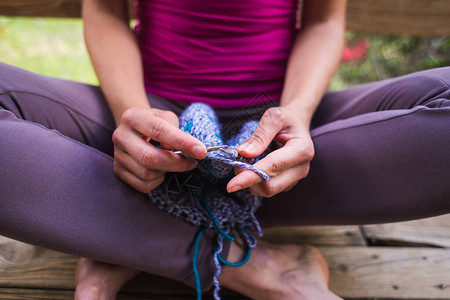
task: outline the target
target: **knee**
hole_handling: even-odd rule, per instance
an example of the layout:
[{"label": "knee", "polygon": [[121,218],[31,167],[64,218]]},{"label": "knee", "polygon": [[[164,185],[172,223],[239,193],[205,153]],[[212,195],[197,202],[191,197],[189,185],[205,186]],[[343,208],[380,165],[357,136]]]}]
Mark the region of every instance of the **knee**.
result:
[{"label": "knee", "polygon": [[433,79],[435,80],[435,84],[439,86],[443,87],[448,90],[450,89],[450,67],[441,67],[443,68],[439,68],[427,70],[416,73],[420,76],[429,77],[427,78]]},{"label": "knee", "polygon": [[0,94],[4,94],[9,92],[14,91],[20,90],[18,85],[26,85],[27,83],[26,77],[22,73],[26,71],[14,66],[3,63],[0,62]]},{"label": "knee", "polygon": [[434,96],[440,96],[445,95],[448,99],[448,92],[450,89],[450,67],[440,68],[427,70],[411,74],[404,77],[404,83],[405,87],[409,90],[417,93],[423,97],[428,95],[428,99]]},{"label": "knee", "polygon": [[392,108],[411,108],[420,105],[432,106],[439,105],[443,100],[450,99],[450,67],[428,70],[410,74],[395,79],[390,82],[390,87],[383,90],[389,94],[383,95],[385,99],[384,104],[386,104]]},{"label": "knee", "polygon": [[[31,83],[30,77],[27,73],[31,73],[27,71],[14,66],[3,63],[0,63],[0,110],[4,110],[9,111],[13,113],[19,118],[23,118],[24,107],[24,103],[27,103],[27,101],[23,101],[23,95],[26,95],[29,90]],[[28,103],[32,103],[29,100]]]}]

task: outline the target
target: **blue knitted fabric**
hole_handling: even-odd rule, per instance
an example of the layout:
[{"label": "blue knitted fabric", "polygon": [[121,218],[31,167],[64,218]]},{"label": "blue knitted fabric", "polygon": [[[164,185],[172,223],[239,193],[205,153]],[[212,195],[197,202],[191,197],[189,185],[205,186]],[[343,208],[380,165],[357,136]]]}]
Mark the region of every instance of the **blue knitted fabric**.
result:
[{"label": "blue knitted fabric", "polygon": [[220,151],[213,151],[208,153],[206,159],[200,160],[196,169],[190,172],[178,173],[168,173],[164,182],[157,188],[150,192],[150,198],[156,206],[194,225],[206,228],[214,228],[219,232],[214,253],[214,259],[217,269],[214,278],[215,289],[214,293],[215,299],[220,299],[218,292],[220,288],[217,279],[221,271],[221,265],[219,261],[223,240],[227,235],[220,232],[230,233],[234,228],[239,234],[250,249],[256,245],[256,240],[252,235],[248,234],[247,229],[261,236],[262,230],[254,214],[260,204],[262,197],[253,196],[248,189],[229,194],[226,190],[226,184],[234,175],[234,166],[239,166],[253,171],[260,175],[265,181],[271,178],[265,173],[251,165],[262,158],[264,154],[254,159],[248,159],[239,156],[236,149],[239,145],[246,141],[259,124],[256,120],[245,123],[237,135],[226,141],[222,141],[221,126],[212,108],[202,103],[193,103],[179,117],[180,128],[200,140],[207,146],[228,145],[228,153]]}]

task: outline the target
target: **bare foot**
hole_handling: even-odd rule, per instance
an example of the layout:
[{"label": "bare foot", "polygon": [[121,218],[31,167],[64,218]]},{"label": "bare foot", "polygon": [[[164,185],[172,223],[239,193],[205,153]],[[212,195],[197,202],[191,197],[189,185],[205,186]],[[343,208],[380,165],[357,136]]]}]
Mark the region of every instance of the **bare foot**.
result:
[{"label": "bare foot", "polygon": [[[223,286],[236,291],[253,299],[262,300],[335,300],[342,299],[328,291],[328,270],[325,260],[318,250],[310,246],[290,245],[275,245],[259,241],[257,247],[253,249],[250,261],[240,267],[224,267],[219,279]],[[125,283],[140,273],[140,271],[126,267],[94,261],[89,259],[81,258],[78,264],[76,272],[76,285],[75,300],[111,300],[116,298],[116,294]],[[228,260],[233,261],[238,261],[243,252],[241,247],[236,243],[232,243]]]},{"label": "bare foot", "polygon": [[[262,241],[258,241],[258,246],[252,250],[251,260],[241,267],[224,267],[222,273],[219,278],[220,283],[225,287],[232,289],[253,299],[262,300],[337,300],[341,298],[330,292],[328,288],[328,282],[329,274],[326,262],[318,250],[310,246],[292,245],[274,245]],[[229,260],[234,261],[238,261],[243,251],[237,243],[233,243],[230,250]]]},{"label": "bare foot", "polygon": [[125,283],[140,273],[140,271],[126,267],[100,262],[85,258],[81,258],[77,266],[75,277],[76,283],[75,300],[110,300],[115,299],[118,292]]}]

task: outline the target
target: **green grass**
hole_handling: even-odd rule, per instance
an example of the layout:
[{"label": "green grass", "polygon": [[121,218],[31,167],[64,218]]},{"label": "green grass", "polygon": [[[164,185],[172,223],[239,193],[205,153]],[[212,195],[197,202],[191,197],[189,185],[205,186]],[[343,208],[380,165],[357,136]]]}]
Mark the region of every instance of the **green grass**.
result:
[{"label": "green grass", "polygon": [[0,17],[0,61],[13,65],[38,73],[45,75],[78,81],[91,84],[99,84],[92,67],[85,47],[82,29],[82,21],[77,19],[53,19],[31,18],[14,18]]}]

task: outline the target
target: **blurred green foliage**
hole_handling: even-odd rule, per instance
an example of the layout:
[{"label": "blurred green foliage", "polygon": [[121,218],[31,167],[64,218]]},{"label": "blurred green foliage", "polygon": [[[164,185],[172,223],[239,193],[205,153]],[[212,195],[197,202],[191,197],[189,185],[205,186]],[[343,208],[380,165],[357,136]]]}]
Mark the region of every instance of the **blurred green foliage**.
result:
[{"label": "blurred green foliage", "polygon": [[367,40],[369,45],[363,60],[342,63],[339,68],[338,72],[333,81],[332,88],[337,89],[344,88],[355,84],[386,79],[410,73],[421,70],[446,66],[450,66],[450,38],[446,37],[434,38],[427,38],[400,36],[376,35],[364,35],[347,32],[348,47],[350,47],[363,39]]},{"label": "blurred green foliage", "polygon": [[40,74],[79,81],[92,84],[98,84],[97,79],[92,67],[85,47],[82,29],[82,21],[78,19],[53,19],[31,18],[14,18],[0,17],[0,61],[26,69]]},{"label": "blurred green foliage", "polygon": [[[92,84],[99,84],[88,57],[84,43],[81,20],[67,19],[17,18],[0,17],[0,61],[39,73],[50,76],[74,80]],[[329,88],[335,90],[345,88],[355,84],[389,78],[425,69],[450,65],[450,38],[446,37],[436,38],[428,38],[376,35],[364,35],[348,32],[347,37],[349,48],[363,39],[367,41],[368,47],[362,59],[342,63]]]}]

